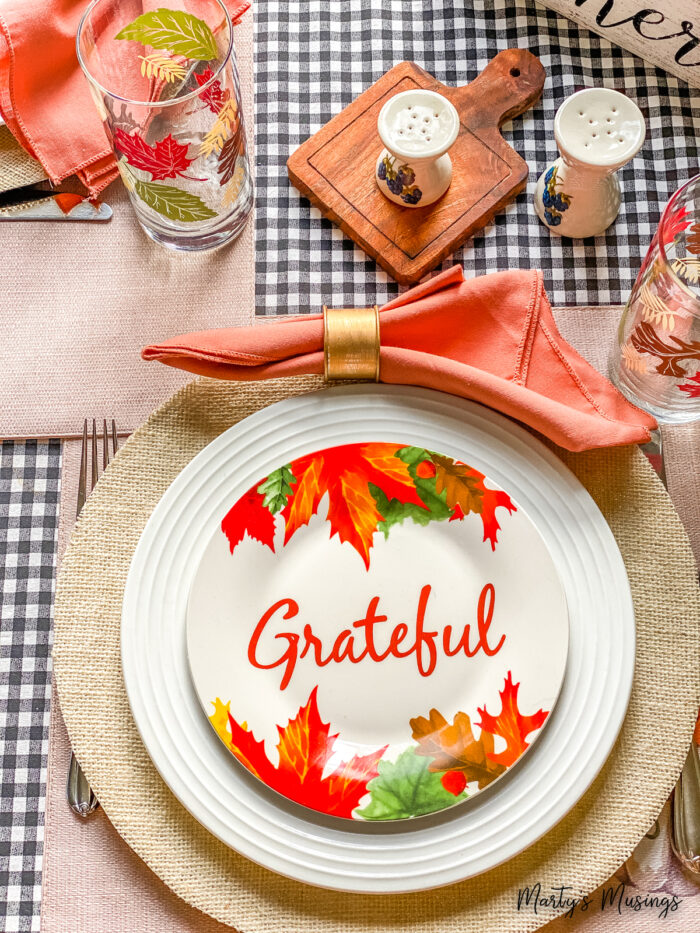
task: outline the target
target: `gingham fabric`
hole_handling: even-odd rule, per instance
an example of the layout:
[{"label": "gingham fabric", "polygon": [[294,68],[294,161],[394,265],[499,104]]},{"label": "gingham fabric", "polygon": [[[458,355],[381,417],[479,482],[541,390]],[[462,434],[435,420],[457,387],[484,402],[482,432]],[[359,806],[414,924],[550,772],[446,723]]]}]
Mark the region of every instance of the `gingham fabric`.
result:
[{"label": "gingham fabric", "polygon": [[41,892],[41,870],[49,720],[51,624],[57,539],[61,454],[59,441],[0,444],[0,765],[2,772],[0,786],[0,930],[4,932],[38,930]]},{"label": "gingham fabric", "polygon": [[[293,150],[398,61],[413,60],[447,84],[463,84],[476,77],[497,51],[514,46],[527,48],[540,58],[548,74],[542,98],[532,111],[504,126],[504,136],[528,162],[530,172],[527,190],[443,264],[462,263],[468,275],[515,267],[542,267],[550,298],[557,304],[605,304],[625,301],[659,218],[661,208],[678,185],[698,171],[698,139],[700,135],[700,92],[529,0],[293,0],[256,0],[256,161],[257,171],[256,302],[259,315],[318,312],[323,303],[352,306],[380,305],[399,292],[399,286],[357,246],[297,193],[287,178],[286,160]],[[552,236],[533,213],[532,196],[537,178],[558,154],[553,136],[553,117],[562,100],[583,86],[612,86],[636,100],[647,119],[647,140],[639,155],[618,174],[623,190],[623,206],[616,224],[603,236],[577,241]]]}]

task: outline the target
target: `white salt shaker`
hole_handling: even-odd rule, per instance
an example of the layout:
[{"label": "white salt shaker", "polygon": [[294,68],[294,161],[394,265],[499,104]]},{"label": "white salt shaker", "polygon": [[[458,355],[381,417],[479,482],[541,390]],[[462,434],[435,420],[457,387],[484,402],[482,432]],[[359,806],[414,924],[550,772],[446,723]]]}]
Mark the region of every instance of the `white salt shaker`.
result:
[{"label": "white salt shaker", "polygon": [[568,237],[583,238],[600,234],[610,226],[617,216],[620,205],[620,188],[615,172],[634,157],[644,142],[646,129],[643,116],[637,105],[622,93],[606,88],[588,88],[573,94],[559,108],[554,119],[554,134],[561,156],[539,177],[534,197],[535,209],[540,219],[554,233]]},{"label": "white salt shaker", "polygon": [[385,148],[380,154],[376,166],[376,180],[380,190],[388,199],[405,207],[422,207],[437,201],[449,187],[452,176],[452,165],[448,152],[459,134],[459,116],[453,104],[442,95],[429,90],[415,89],[396,94],[383,105],[378,118],[378,133]]}]

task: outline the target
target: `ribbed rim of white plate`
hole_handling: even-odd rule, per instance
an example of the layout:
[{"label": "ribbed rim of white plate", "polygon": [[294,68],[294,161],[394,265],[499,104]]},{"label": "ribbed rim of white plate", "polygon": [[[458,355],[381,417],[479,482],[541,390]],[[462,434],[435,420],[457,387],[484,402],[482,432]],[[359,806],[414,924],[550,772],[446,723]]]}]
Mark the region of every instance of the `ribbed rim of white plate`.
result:
[{"label": "ribbed rim of white plate", "polygon": [[[613,535],[590,495],[556,455],[528,433],[491,409],[431,390],[408,387],[353,385],[284,400],[253,414],[219,436],[195,457],[169,487],[147,523],[134,554],[125,589],[122,618],[122,660],[126,687],[137,728],[158,771],[185,808],[216,837],[251,860],[296,880],[338,890],[369,893],[410,892],[450,884],[489,870],[527,848],[563,818],[589,787],[609,755],[620,730],[631,693],[635,648],[634,612],[626,570]],[[390,825],[336,820],[299,807],[265,788],[233,760],[204,717],[190,678],[185,645],[186,605],[196,566],[228,505],[279,463],[339,443],[383,441],[420,445],[468,462],[505,490],[530,517],[550,549],[565,589],[570,616],[570,645],[563,688],[543,734],[520,762],[491,789],[452,811]]]}]

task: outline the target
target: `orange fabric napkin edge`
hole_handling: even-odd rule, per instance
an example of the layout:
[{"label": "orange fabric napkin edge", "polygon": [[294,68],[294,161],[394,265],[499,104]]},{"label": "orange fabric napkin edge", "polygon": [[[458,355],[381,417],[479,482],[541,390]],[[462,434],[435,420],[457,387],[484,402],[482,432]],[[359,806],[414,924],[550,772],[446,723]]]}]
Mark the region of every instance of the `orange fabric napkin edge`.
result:
[{"label": "orange fabric napkin edge", "polygon": [[[96,146],[97,151],[87,156],[83,161],[68,169],[54,170],[52,157],[38,146],[29,127],[15,104],[14,90],[16,66],[16,53],[10,30],[1,10],[0,12],[0,112],[9,130],[26,152],[41,164],[52,184],[57,185],[66,178],[75,174],[86,189],[90,197],[95,197],[119,176],[114,155],[110,145]],[[242,16],[251,6],[250,0],[232,0],[226,3],[233,23],[237,24]],[[27,4],[27,16],[34,16],[34,11]],[[76,69],[80,67],[76,55],[75,64]]]}]

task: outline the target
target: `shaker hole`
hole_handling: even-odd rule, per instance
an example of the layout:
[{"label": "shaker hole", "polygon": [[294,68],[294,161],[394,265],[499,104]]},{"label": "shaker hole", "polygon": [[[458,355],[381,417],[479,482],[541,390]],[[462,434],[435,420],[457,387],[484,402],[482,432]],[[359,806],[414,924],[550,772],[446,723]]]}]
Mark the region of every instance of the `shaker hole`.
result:
[{"label": "shaker hole", "polygon": [[579,116],[584,116],[584,112],[583,111],[579,111]]},{"label": "shaker hole", "polygon": [[426,139],[427,141],[431,141],[431,137],[429,136],[427,136]]},{"label": "shaker hole", "polygon": [[519,77],[521,73],[519,68],[511,68],[510,71],[511,76],[515,77]]},{"label": "shaker hole", "polygon": [[618,142],[622,143],[624,141],[623,137],[618,137]]}]

